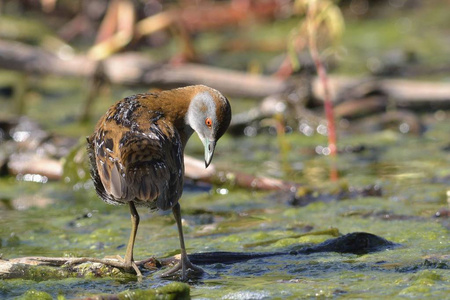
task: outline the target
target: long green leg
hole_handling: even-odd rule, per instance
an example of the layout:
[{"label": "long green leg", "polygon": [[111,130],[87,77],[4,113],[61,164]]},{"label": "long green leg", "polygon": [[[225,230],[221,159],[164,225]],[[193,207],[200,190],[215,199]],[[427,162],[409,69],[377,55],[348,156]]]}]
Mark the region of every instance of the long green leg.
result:
[{"label": "long green leg", "polygon": [[140,271],[136,265],[134,261],[133,254],[134,245],[138,227],[140,219],[139,215],[134,204],[134,202],[129,202],[129,205],[131,217],[132,227],[129,240],[127,247],[125,256],[124,260],[124,264],[128,267],[132,267],[136,272],[139,277],[143,277]]},{"label": "long green leg", "polygon": [[189,268],[196,273],[203,273],[204,271],[200,268],[194,265],[189,261],[186,250],[184,241],[184,237],[182,227],[181,216],[181,212],[179,203],[177,203],[172,209],[175,220],[176,220],[179,236],[181,252],[181,258],[180,262],[171,269],[163,274],[162,273],[162,277],[167,277],[172,275],[181,269],[182,273],[181,281],[187,281],[187,272]]},{"label": "long green leg", "polygon": [[115,267],[122,268],[126,270],[134,269],[140,281],[142,278],[142,274],[134,261],[133,255],[133,251],[135,240],[136,235],[139,223],[139,216],[137,211],[133,202],[129,202],[130,212],[131,214],[132,228],[129,240],[126,251],[125,257],[123,260],[119,255],[119,261],[105,258],[106,259],[91,258],[87,257],[71,260],[70,264],[77,264],[85,262],[96,262]]}]

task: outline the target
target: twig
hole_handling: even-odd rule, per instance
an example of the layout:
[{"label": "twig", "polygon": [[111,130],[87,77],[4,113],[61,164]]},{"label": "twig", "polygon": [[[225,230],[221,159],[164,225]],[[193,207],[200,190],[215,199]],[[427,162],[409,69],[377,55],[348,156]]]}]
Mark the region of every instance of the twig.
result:
[{"label": "twig", "polygon": [[310,5],[308,6],[307,19],[308,38],[309,44],[309,50],[315,64],[323,89],[324,93],[324,105],[328,128],[328,138],[330,153],[331,155],[335,156],[337,152],[336,141],[336,134],[334,118],[333,111],[333,106],[330,95],[330,91],[328,81],[328,77],[324,66],[321,60],[318,50],[316,42],[317,31],[316,24],[314,19],[316,15],[316,1],[310,1]]},{"label": "twig", "polygon": [[[274,252],[211,252],[190,254],[189,257],[192,263],[200,265],[217,264],[217,263],[232,264],[250,260],[250,259],[289,255],[307,255],[313,253],[325,252],[354,253],[358,254],[378,251],[397,247],[398,245],[373,234],[362,232],[354,232],[308,247],[304,247],[297,250],[285,250]],[[35,279],[38,274],[44,278],[64,278],[75,275],[84,276],[92,272],[97,276],[126,275],[120,271],[120,273],[108,271],[101,271],[102,263],[106,263],[107,267],[115,264],[115,260],[107,258],[103,259],[83,257],[79,258],[55,257],[24,257],[7,260],[0,259],[0,279],[16,278],[31,279]],[[159,260],[151,258],[136,262],[136,265],[146,268],[159,268],[173,263],[179,261],[179,254],[171,257]],[[327,231],[309,232],[305,235],[319,234],[336,236],[340,233],[335,229],[331,229]],[[92,262],[87,268],[83,267],[74,269],[70,268],[62,268],[58,269],[54,268],[70,264],[78,264]],[[248,246],[257,246],[266,245],[263,243]],[[268,240],[269,244],[274,242],[274,240]],[[119,260],[116,260],[120,270]],[[295,238],[304,235],[296,235]],[[284,238],[292,238],[292,236],[288,236]]]}]

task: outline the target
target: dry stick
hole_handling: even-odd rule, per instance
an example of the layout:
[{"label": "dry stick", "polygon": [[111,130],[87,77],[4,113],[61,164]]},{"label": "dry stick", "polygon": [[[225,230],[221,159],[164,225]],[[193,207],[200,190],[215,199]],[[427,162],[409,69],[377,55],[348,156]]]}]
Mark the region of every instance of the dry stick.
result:
[{"label": "dry stick", "polygon": [[[420,109],[433,107],[435,109],[449,109],[450,105],[450,84],[443,82],[437,82],[390,78],[386,79],[381,78],[363,77],[361,78],[338,75],[328,76],[328,81],[330,96],[334,99],[358,99],[374,93],[384,95],[397,107],[415,109]],[[325,97],[322,85],[320,78],[316,77],[311,80],[311,93],[315,99],[322,103]]]},{"label": "dry stick", "polygon": [[[204,166],[204,161],[186,155],[184,156],[185,168],[185,177],[197,181],[205,182],[213,184],[224,184],[241,188],[268,191],[288,191],[295,192],[300,185],[295,183],[276,178],[264,177],[260,177],[250,174],[231,170],[217,169],[212,163],[206,170]],[[21,174],[40,174],[52,180],[60,180],[62,175],[63,169],[61,161],[50,158],[42,158],[31,155],[27,156],[23,155],[20,160],[16,160],[8,164],[9,172],[14,175]]]},{"label": "dry stick", "polygon": [[100,31],[97,37],[96,43],[88,52],[89,57],[95,60],[102,60],[122,49],[131,42],[133,38],[135,14],[133,4],[129,1],[114,1],[109,8],[105,17],[101,25]]},{"label": "dry stick", "polygon": [[[247,74],[248,73],[197,64],[184,64],[180,66],[173,66],[152,61],[150,57],[134,53],[125,53],[112,56],[104,60],[105,74],[112,84],[135,85],[146,85],[153,87],[170,88],[194,84],[204,84],[216,88],[231,98],[235,97],[262,98],[275,94],[283,93],[291,88],[291,83],[270,76]],[[31,75],[40,74],[51,74],[59,76],[76,76],[81,77],[92,76],[97,66],[97,62],[84,55],[75,55],[70,59],[64,59],[55,54],[40,48],[31,46],[16,42],[0,41],[0,68],[27,72]]]},{"label": "dry stick", "polygon": [[[331,235],[337,237],[309,247],[303,247],[298,250],[267,252],[226,252],[222,251],[216,252],[195,253],[189,255],[192,262],[199,265],[223,263],[228,264],[238,263],[252,259],[270,257],[282,255],[302,255],[323,252],[352,253],[358,254],[367,253],[398,247],[399,245],[378,236],[364,232],[355,232],[340,236],[338,229],[332,228],[328,230],[300,234],[286,238],[297,238],[306,235]],[[0,279],[16,278],[35,279],[36,274],[45,276],[45,269],[32,269],[32,267],[41,266],[61,266],[65,264],[76,264],[88,262],[105,262],[110,265],[115,262],[109,259],[83,258],[49,257],[24,257],[8,260],[4,260],[0,259]],[[143,266],[150,268],[164,266],[174,263],[180,260],[179,254],[171,257],[163,259],[159,259],[149,258],[136,262],[136,265]],[[67,269],[67,273],[61,272],[52,272],[49,276],[64,278],[68,276],[84,276],[87,272],[92,272],[98,276],[97,271],[99,267],[92,264],[87,268],[83,267],[76,270]],[[246,245],[252,247],[270,244],[278,240],[269,240],[269,241],[253,244]]]},{"label": "dry stick", "polygon": [[[257,2],[253,4],[250,10],[249,5],[253,3],[227,4],[210,4],[206,3],[202,6],[190,6],[179,9],[170,9],[146,18],[135,23],[134,8],[130,0],[113,1],[108,10],[101,25],[95,46],[91,49],[90,54],[99,59],[104,59],[109,55],[117,52],[122,49],[131,42],[133,38],[139,38],[170,27],[176,27],[188,56],[195,53],[190,41],[186,40],[187,35],[185,33],[197,32],[230,26],[235,26],[243,20],[248,19],[249,15],[259,18],[265,18],[273,16],[279,8],[279,4],[274,0],[261,3]],[[117,27],[117,32],[111,30]]]},{"label": "dry stick", "polygon": [[[173,66],[152,61],[150,57],[136,53],[127,53],[114,55],[104,60],[105,74],[112,84],[129,85],[144,85],[163,88],[169,88],[193,84],[203,84],[211,86],[221,91],[233,100],[240,97],[261,99],[268,96],[286,93],[295,88],[291,82],[271,76],[257,75],[198,64],[186,64],[179,66]],[[329,87],[329,97],[335,98],[350,88],[360,86],[367,83],[368,79],[376,91],[384,91],[396,106],[415,108],[432,106],[444,109],[450,108],[450,85],[445,82],[436,82],[398,79],[356,78],[340,76],[326,76]],[[69,59],[64,59],[53,53],[38,47],[30,46],[22,43],[0,40],[0,68],[25,72],[31,75],[53,75],[65,77],[85,77],[92,76],[96,68],[96,62],[83,55],[75,55]],[[320,101],[325,98],[322,81],[314,76],[311,80],[311,97]]]},{"label": "dry stick", "polygon": [[[84,268],[72,270],[72,268],[66,269],[67,273],[60,273],[52,275],[60,278],[64,278],[68,276],[84,276],[88,272],[92,272],[97,274],[98,270],[103,266],[108,266],[122,269],[123,265],[120,257],[116,258],[111,258],[107,257],[102,259],[90,257],[82,257],[78,258],[74,257],[23,257],[21,258],[15,258],[8,260],[0,259],[0,279],[21,278],[26,278],[33,277],[37,274],[36,270],[39,270],[39,274],[45,275],[45,269],[37,269],[34,271],[30,268],[37,267],[61,267],[65,265],[70,266],[79,265],[85,263],[89,263],[89,268]],[[177,261],[177,256],[173,256],[170,260],[168,259],[157,260],[151,257],[140,261],[137,261],[135,266],[133,266],[134,270],[140,272],[137,266],[141,266],[147,263],[154,261],[156,266],[164,266]]]},{"label": "dry stick", "polygon": [[[314,62],[324,91],[324,105],[327,122],[328,132],[328,141],[330,153],[331,157],[335,157],[337,153],[336,140],[336,134],[334,118],[333,111],[333,105],[331,100],[328,82],[328,77],[324,66],[322,62],[317,48],[316,39],[316,25],[314,21],[314,17],[316,16],[316,1],[311,1],[308,7],[307,18],[307,25],[309,45],[309,51]],[[337,170],[333,161],[330,172],[330,178],[334,181],[338,179]]]},{"label": "dry stick", "polygon": [[185,155],[184,159],[185,165],[185,176],[191,179],[216,184],[226,184],[243,188],[268,191],[274,191],[278,190],[295,192],[300,185],[295,183],[275,178],[265,177],[258,177],[250,174],[228,170],[216,170],[216,167],[212,163],[206,170],[204,167],[204,161]]},{"label": "dry stick", "polygon": [[109,39],[113,36],[116,31],[118,27],[118,12],[120,9],[120,2],[116,0],[113,0],[108,6],[96,34],[95,45],[105,41]]}]

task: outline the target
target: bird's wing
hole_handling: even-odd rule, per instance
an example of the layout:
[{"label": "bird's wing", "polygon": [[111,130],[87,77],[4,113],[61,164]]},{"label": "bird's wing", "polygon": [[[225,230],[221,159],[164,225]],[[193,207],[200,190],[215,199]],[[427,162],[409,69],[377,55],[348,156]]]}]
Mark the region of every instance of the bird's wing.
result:
[{"label": "bird's wing", "polygon": [[123,164],[119,161],[120,153],[120,139],[125,131],[122,127],[117,125],[103,117],[99,122],[96,131],[88,139],[88,150],[91,166],[91,175],[98,195],[108,203],[119,204],[132,200],[127,197],[126,183],[123,177]]},{"label": "bird's wing", "polygon": [[[182,189],[184,169],[182,150],[179,134],[175,129],[167,124],[164,119],[156,118],[146,126],[137,127],[123,126],[112,120],[105,118],[102,124],[90,139],[95,157],[95,163],[96,169],[93,176],[95,182],[96,174],[101,185],[100,192],[97,186],[97,192],[105,201],[122,203],[134,200],[137,205],[142,205],[165,210],[175,205],[181,195]],[[151,116],[145,116],[148,121]]]}]

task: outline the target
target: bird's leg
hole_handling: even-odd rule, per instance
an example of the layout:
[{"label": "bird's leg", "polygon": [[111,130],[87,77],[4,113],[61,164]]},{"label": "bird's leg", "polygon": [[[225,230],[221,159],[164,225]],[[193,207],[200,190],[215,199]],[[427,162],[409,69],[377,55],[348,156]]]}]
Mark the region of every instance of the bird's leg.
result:
[{"label": "bird's leg", "polygon": [[131,200],[129,203],[132,225],[132,229],[130,235],[129,241],[127,247],[125,256],[124,261],[124,266],[128,268],[132,267],[136,272],[138,277],[142,277],[142,275],[139,269],[134,261],[133,255],[133,251],[135,242],[135,239],[140,219],[139,215],[133,202]]},{"label": "bird's leg", "polygon": [[129,202],[130,212],[131,214],[132,228],[124,260],[119,255],[118,257],[119,261],[106,258],[102,259],[85,257],[72,259],[67,262],[69,265],[78,264],[86,262],[95,262],[100,263],[114,267],[121,268],[127,270],[134,269],[140,281],[141,280],[142,274],[134,261],[133,256],[133,251],[135,240],[140,218],[135,206],[133,202]]},{"label": "bird's leg", "polygon": [[205,272],[202,269],[194,265],[190,262],[186,252],[182,227],[180,206],[178,202],[172,209],[174,217],[176,221],[178,229],[180,242],[181,254],[181,258],[179,263],[178,263],[171,269],[161,275],[163,277],[173,276],[172,275],[180,270],[180,268],[182,272],[181,277],[182,282],[187,280],[187,273],[189,269],[195,273],[200,274]]}]

